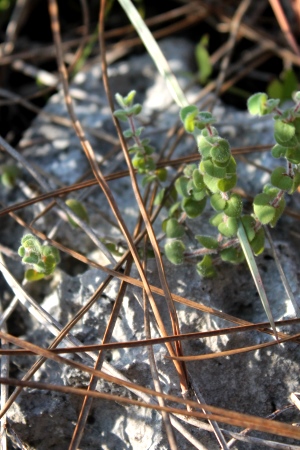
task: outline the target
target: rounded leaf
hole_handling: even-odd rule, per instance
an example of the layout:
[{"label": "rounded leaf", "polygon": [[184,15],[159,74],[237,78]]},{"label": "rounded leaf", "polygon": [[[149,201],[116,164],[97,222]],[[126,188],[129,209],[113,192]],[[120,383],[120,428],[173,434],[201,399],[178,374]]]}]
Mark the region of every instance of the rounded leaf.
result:
[{"label": "rounded leaf", "polygon": [[279,189],[287,191],[292,188],[293,182],[292,178],[286,174],[286,169],[283,167],[276,167],[278,168],[274,169],[271,175],[271,182],[274,186],[279,188]]},{"label": "rounded leaf", "polygon": [[189,194],[188,188],[189,178],[182,176],[175,181],[175,187],[178,193],[179,194],[183,197],[187,197],[186,198],[190,197],[190,192]]},{"label": "rounded leaf", "polygon": [[46,274],[38,272],[33,269],[29,269],[25,271],[25,275],[24,275],[26,280],[30,282],[37,281],[44,278]]},{"label": "rounded leaf", "polygon": [[225,262],[229,262],[233,264],[238,264],[244,261],[245,257],[241,247],[228,247],[230,248],[223,249],[220,253],[221,259]]},{"label": "rounded leaf", "polygon": [[206,197],[199,201],[195,201],[194,199],[186,198],[183,199],[181,204],[182,208],[185,212],[189,218],[194,218],[199,216],[203,211],[205,207],[206,203]]},{"label": "rounded leaf", "polygon": [[210,201],[212,208],[216,211],[224,211],[224,210],[226,207],[227,201],[222,197],[220,193],[215,193],[210,197]]},{"label": "rounded leaf", "polygon": [[219,192],[220,190],[218,185],[220,180],[205,173],[203,176],[203,179],[205,184],[209,190],[213,193]]},{"label": "rounded leaf", "polygon": [[237,182],[237,178],[236,174],[231,174],[233,175],[226,175],[226,178],[220,179],[217,184],[218,188],[221,192],[227,192],[234,188]]},{"label": "rounded leaf", "polygon": [[236,194],[232,194],[228,201],[226,202],[226,206],[224,210],[225,214],[230,217],[234,217],[237,218],[241,216],[243,208],[243,203],[241,198],[240,195]]},{"label": "rounded leaf", "polygon": [[212,147],[212,143],[205,137],[202,135],[196,137],[197,142],[198,150],[204,160],[210,157],[210,152]]},{"label": "rounded leaf", "polygon": [[280,145],[279,144],[275,144],[275,145],[272,149],[272,156],[275,158],[285,157],[285,156],[287,149],[287,148]]},{"label": "rounded leaf", "polygon": [[216,275],[216,271],[213,265],[213,263],[212,259],[209,255],[205,255],[201,262],[198,263],[196,267],[197,271],[199,275],[205,278],[211,278],[215,276]]},{"label": "rounded leaf", "polygon": [[[83,204],[77,200],[75,199],[71,199],[71,198],[65,201],[66,205],[82,220],[88,223],[89,222],[89,218],[86,210]],[[71,225],[76,228],[78,226],[73,219],[69,216],[68,215],[68,219]]]},{"label": "rounded leaf", "polygon": [[167,243],[164,248],[167,259],[172,263],[176,265],[181,265],[184,261],[184,254],[185,246],[182,241],[178,240],[176,240]]},{"label": "rounded leaf", "polygon": [[201,189],[205,189],[205,184],[203,180],[203,176],[199,171],[197,168],[195,170],[194,168],[192,175],[194,186],[198,189],[203,190]]},{"label": "rounded leaf", "polygon": [[288,148],[285,155],[286,159],[293,164],[300,164],[300,146],[296,146],[295,148]]},{"label": "rounded leaf", "polygon": [[257,195],[254,199],[253,206],[254,212],[258,219],[262,224],[267,224],[271,222],[274,218],[276,212],[274,207],[270,205],[271,198],[269,194],[262,193]]},{"label": "rounded leaf", "polygon": [[263,252],[264,251],[265,235],[264,229],[261,227],[256,233],[254,238],[250,243],[252,249],[254,254],[257,256]]},{"label": "rounded leaf", "polygon": [[288,123],[281,120],[276,120],[274,126],[274,133],[277,137],[276,136],[276,141],[278,137],[282,142],[287,142],[291,140],[294,137],[295,133],[295,127],[293,123],[292,122]]},{"label": "rounded leaf", "polygon": [[196,235],[195,237],[202,245],[204,247],[208,249],[214,250],[218,249],[219,245],[218,240],[215,238],[210,236],[200,235]]},{"label": "rounded leaf", "polygon": [[222,222],[218,225],[218,229],[221,234],[227,237],[232,237],[236,235],[238,227],[238,221],[237,219],[232,217],[228,217],[223,214],[223,218]]},{"label": "rounded leaf", "polygon": [[254,229],[256,223],[255,219],[251,216],[250,215],[246,215],[241,218],[241,220],[243,225],[249,242],[251,242],[254,238],[256,234],[255,230]]},{"label": "rounded leaf", "polygon": [[227,163],[229,160],[231,156],[230,146],[227,140],[220,138],[217,143],[211,149],[210,154],[213,160],[217,162],[218,163]]},{"label": "rounded leaf", "polygon": [[212,177],[221,179],[225,177],[226,173],[226,169],[224,167],[220,167],[214,164],[212,160],[207,159],[207,160],[200,162],[201,172],[206,173]]},{"label": "rounded leaf", "polygon": [[210,221],[210,224],[216,227],[218,227],[221,222],[222,224],[223,218],[223,213],[219,213],[210,218],[209,223]]},{"label": "rounded leaf", "polygon": [[264,114],[265,106],[265,104],[268,98],[266,94],[264,93],[257,93],[248,98],[247,104],[248,110],[251,115],[258,115],[260,116]]},{"label": "rounded leaf", "polygon": [[167,220],[164,225],[166,236],[169,238],[182,238],[185,233],[184,227],[174,218],[171,218]]},{"label": "rounded leaf", "polygon": [[163,182],[167,180],[168,173],[166,169],[164,168],[160,168],[155,171],[155,173],[156,175],[159,180],[159,181]]}]

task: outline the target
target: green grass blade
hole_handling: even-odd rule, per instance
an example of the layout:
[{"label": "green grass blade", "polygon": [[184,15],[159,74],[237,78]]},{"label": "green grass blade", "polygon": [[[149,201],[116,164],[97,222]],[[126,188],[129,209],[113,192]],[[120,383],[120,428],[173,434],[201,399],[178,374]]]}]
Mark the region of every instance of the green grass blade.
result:
[{"label": "green grass blade", "polygon": [[167,61],[162,52],[159,46],[137,10],[130,0],[118,0],[141,39],[149,54],[153,60],[159,72],[164,78],[168,86],[170,92],[174,100],[179,107],[188,106],[188,103],[182,90],[176,78],[172,72]]},{"label": "green grass blade", "polygon": [[269,321],[275,336],[277,340],[278,338],[277,333],[273,317],[266,294],[261,277],[259,273],[257,265],[251,248],[244,229],[243,225],[241,221],[239,221],[239,225],[237,234],[242,248],[250,271],[258,292],[264,308]]}]

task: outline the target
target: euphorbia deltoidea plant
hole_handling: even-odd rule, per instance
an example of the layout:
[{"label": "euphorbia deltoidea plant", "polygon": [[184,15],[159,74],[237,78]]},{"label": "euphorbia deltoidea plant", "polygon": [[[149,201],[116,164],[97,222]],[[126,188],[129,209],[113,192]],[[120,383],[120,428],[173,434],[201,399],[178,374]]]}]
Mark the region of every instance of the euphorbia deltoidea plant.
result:
[{"label": "euphorbia deltoidea plant", "polygon": [[248,109],[250,113],[259,115],[274,114],[274,135],[276,143],[272,150],[272,155],[276,158],[282,157],[286,159],[286,167],[280,166],[273,170],[270,179],[271,183],[264,186],[263,191],[254,198],[253,205],[253,215],[243,215],[243,206],[241,196],[231,191],[237,183],[236,163],[231,153],[228,141],[219,136],[217,129],[212,124],[216,121],[209,112],[200,112],[196,106],[189,106],[181,109],[181,118],[186,131],[195,136],[201,158],[198,168],[195,164],[186,167],[183,175],[176,182],[175,187],[183,199],[181,205],[182,209],[190,219],[202,214],[207,197],[216,213],[209,221],[218,231],[218,236],[207,236],[199,235],[195,236],[204,248],[193,252],[187,252],[180,236],[170,235],[166,229],[166,235],[170,238],[165,247],[166,256],[173,264],[181,264],[188,254],[189,260],[194,254],[196,261],[200,254],[205,256],[197,265],[197,269],[200,275],[208,277],[214,275],[213,258],[208,256],[218,252],[222,260],[238,264],[245,258],[237,236],[240,221],[246,233],[247,238],[255,255],[260,254],[264,248],[264,230],[262,225],[271,225],[273,228],[284,211],[285,205],[284,193],[293,194],[300,183],[300,92],[295,94],[296,105],[283,111],[278,109],[279,99],[268,99],[267,94],[259,93],[251,96],[248,101]]},{"label": "euphorbia deltoidea plant", "polygon": [[[199,165],[190,164],[185,167],[182,175],[175,182],[176,191],[182,198],[181,202],[171,206],[169,210],[169,218],[163,222],[163,229],[166,234],[167,242],[164,249],[166,257],[175,265],[181,264],[187,259],[194,258],[197,263],[197,271],[201,276],[210,277],[215,275],[213,255],[217,254],[222,260],[236,264],[244,260],[245,256],[237,236],[239,227],[242,224],[254,255],[258,255],[264,251],[265,234],[262,225],[271,225],[273,228],[285,209],[285,193],[293,194],[300,183],[300,100],[300,93],[295,94],[296,105],[284,111],[278,109],[279,99],[269,99],[265,93],[259,93],[250,97],[248,101],[249,112],[254,115],[274,114],[274,135],[277,143],[272,150],[272,154],[275,158],[284,157],[286,161],[286,167],[277,167],[271,174],[271,183],[264,186],[263,191],[254,198],[252,215],[243,215],[243,204],[241,196],[233,191],[237,181],[237,164],[231,153],[229,142],[220,136],[214,124],[216,120],[210,112],[200,111],[193,105],[182,108],[180,114],[185,130],[193,134],[196,140],[201,159]],[[141,105],[133,103],[135,91],[131,91],[126,98],[117,93],[116,98],[122,109],[115,111],[115,115],[121,120],[130,122],[130,129],[124,131],[124,136],[134,140],[134,145],[129,148],[129,152],[134,154],[133,163],[138,172],[144,175],[143,184],[156,180],[166,181],[166,171],[158,172],[152,155],[153,149],[147,140],[139,139],[143,129],[135,127],[133,118],[141,112]],[[208,198],[215,213],[210,220],[210,224],[216,228],[217,234],[211,236],[195,235],[196,240],[202,245],[201,249],[188,251],[182,240],[185,232],[183,217],[194,219],[203,213]]]},{"label": "euphorbia deltoidea plant", "polygon": [[18,250],[18,254],[22,257],[22,263],[30,265],[34,268],[26,270],[25,274],[25,278],[29,281],[35,281],[45,277],[52,274],[56,268],[57,264],[60,262],[60,258],[59,251],[55,247],[48,245],[41,245],[38,239],[34,236],[30,234],[25,234],[21,241],[21,245]]},{"label": "euphorbia deltoidea plant", "polygon": [[[200,111],[193,104],[182,108],[180,114],[185,130],[194,135],[200,155],[200,165],[190,164],[185,167],[182,175],[175,181],[175,187],[182,200],[169,207],[169,218],[162,223],[167,240],[163,251],[170,262],[178,266],[186,260],[195,260],[197,271],[202,277],[211,277],[215,275],[214,255],[224,261],[238,264],[246,258],[250,269],[271,324],[275,333],[275,326],[265,293],[252,254],[258,255],[264,251],[265,235],[263,225],[274,227],[285,209],[285,193],[293,194],[300,184],[300,91],[295,94],[295,106],[282,111],[278,108],[279,100],[269,99],[265,93],[257,93],[248,99],[248,111],[254,115],[274,114],[274,135],[276,143],[272,150],[272,155],[276,158],[286,158],[286,167],[280,166],[273,170],[269,183],[264,186],[263,191],[254,197],[252,214],[243,214],[243,204],[241,196],[234,191],[237,181],[237,164],[231,153],[229,142],[220,136],[214,124],[216,120],[210,112]],[[133,117],[141,112],[141,106],[133,103],[135,92],[131,92],[125,98],[117,94],[116,98],[122,109],[114,112],[118,118],[129,122],[131,128],[123,133],[128,138],[134,138],[135,144],[128,150],[134,154],[133,162],[138,172],[144,175],[143,185],[155,180],[165,181],[166,173],[158,174],[152,154],[153,150],[148,141],[140,139],[142,128],[135,129]],[[185,235],[184,218],[193,219],[201,215],[208,201],[215,212],[210,219],[210,224],[218,231],[210,236],[195,234],[195,238],[203,247],[189,251],[182,239]]]}]

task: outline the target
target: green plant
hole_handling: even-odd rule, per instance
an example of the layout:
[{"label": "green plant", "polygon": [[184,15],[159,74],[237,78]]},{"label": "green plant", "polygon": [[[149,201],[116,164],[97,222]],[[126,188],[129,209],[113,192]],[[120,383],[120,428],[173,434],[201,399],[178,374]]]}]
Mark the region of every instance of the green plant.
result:
[{"label": "green plant", "polygon": [[128,148],[129,153],[133,155],[132,162],[133,166],[139,174],[143,174],[144,176],[142,182],[143,186],[153,181],[164,182],[167,177],[167,173],[166,169],[157,169],[155,161],[152,156],[154,149],[150,144],[150,139],[140,139],[144,128],[140,127],[136,128],[134,118],[136,116],[141,112],[142,108],[140,104],[134,102],[136,91],[132,90],[126,97],[121,96],[118,92],[115,96],[116,100],[121,108],[115,111],[114,114],[120,121],[128,122],[129,128],[124,131],[123,134],[126,139],[131,139],[134,141],[133,145]]},{"label": "green plant", "polygon": [[[258,255],[264,251],[265,235],[263,225],[275,226],[285,208],[285,193],[293,194],[300,184],[300,92],[295,95],[295,106],[282,111],[278,107],[280,99],[269,99],[265,93],[258,93],[248,98],[248,109],[251,114],[262,116],[268,114],[274,114],[274,135],[276,143],[272,150],[272,155],[276,158],[286,158],[286,167],[280,166],[273,170],[269,184],[264,185],[263,192],[256,195],[253,202],[253,214],[243,214],[243,204],[241,196],[233,191],[237,181],[237,165],[232,155],[229,142],[220,136],[215,125],[216,120],[210,112],[200,111],[193,105],[182,108],[180,114],[185,130],[195,136],[201,159],[199,165],[189,164],[184,168],[183,173],[175,182],[175,188],[182,201],[177,203],[175,195],[173,205],[168,205],[169,217],[162,223],[167,239],[164,249],[166,257],[175,265],[183,264],[186,259],[196,261],[198,273],[204,277],[211,277],[216,274],[213,255],[226,262],[238,264],[246,258],[238,236],[239,227],[243,227],[246,237],[254,254]],[[133,117],[141,113],[141,105],[133,103],[136,91],[131,91],[125,98],[117,93],[116,98],[122,109],[115,111],[115,115],[121,120],[129,122],[130,128],[124,131],[124,137],[134,139],[134,145],[129,148],[129,152],[133,154],[133,164],[139,174],[144,174],[143,185],[153,181],[166,181],[167,172],[157,173],[155,162],[152,156],[153,150],[148,141],[140,138],[143,128],[135,128]],[[205,208],[208,200],[214,213],[209,221],[216,232],[212,236],[198,235],[193,237],[201,244],[202,248],[189,251],[183,240],[185,233],[184,218],[193,219],[201,215]]]},{"label": "green plant", "polygon": [[[215,119],[209,112],[200,112],[196,106],[189,106],[181,109],[181,117],[185,130],[195,136],[201,158],[198,168],[195,164],[186,167],[182,176],[177,179],[175,186],[182,198],[181,207],[189,219],[201,215],[208,197],[211,206],[215,213],[210,220],[210,224],[217,229],[217,236],[195,236],[203,248],[186,253],[189,259],[194,256],[197,262],[201,254],[202,260],[196,264],[198,272],[201,276],[208,277],[215,275],[212,257],[207,255],[218,254],[223,261],[234,263],[240,263],[245,257],[237,237],[240,222],[246,233],[247,238],[255,255],[259,255],[264,249],[265,235],[263,225],[275,226],[285,207],[285,193],[294,194],[300,182],[300,91],[295,96],[295,106],[282,111],[278,109],[279,99],[269,99],[265,93],[259,93],[251,96],[248,101],[248,109],[251,114],[261,116],[272,113],[274,117],[274,135],[276,143],[272,150],[272,155],[276,158],[286,158],[286,167],[280,166],[273,170],[269,184],[265,185],[262,193],[256,195],[253,202],[253,214],[244,216],[242,198],[232,191],[237,182],[236,163],[231,153],[228,141],[219,136],[217,129],[213,126]],[[179,264],[184,262],[185,253],[183,247],[182,236],[166,233],[169,240],[165,247],[166,256],[172,263]]]},{"label": "green plant", "polygon": [[18,254],[22,257],[22,262],[25,264],[30,264],[33,268],[25,271],[25,279],[29,281],[36,281],[45,277],[52,274],[56,268],[57,265],[60,261],[60,257],[59,252],[56,248],[49,245],[41,245],[38,239],[34,236],[30,234],[25,234],[21,241],[21,245],[18,250]]},{"label": "green plant", "polygon": [[12,164],[7,164],[9,165],[5,165],[2,167],[1,182],[5,187],[9,188],[9,189],[14,187],[15,186],[17,177],[20,175],[20,171],[18,167],[16,165]]}]

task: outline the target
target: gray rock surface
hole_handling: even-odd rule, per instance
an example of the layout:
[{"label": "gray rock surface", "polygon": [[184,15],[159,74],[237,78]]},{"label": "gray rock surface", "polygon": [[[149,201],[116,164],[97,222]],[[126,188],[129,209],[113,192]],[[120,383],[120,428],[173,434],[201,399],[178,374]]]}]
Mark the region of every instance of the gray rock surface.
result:
[{"label": "gray rock surface", "polygon": [[[264,417],[288,403],[288,394],[299,389],[298,378],[300,357],[295,345],[290,343],[262,350],[229,357],[189,363],[188,368],[194,383],[209,404]],[[200,280],[193,265],[175,267],[165,261],[166,273],[172,292],[248,321],[255,322],[267,320],[246,265],[237,266],[219,265],[217,280]],[[156,450],[169,448],[160,415],[153,411],[101,400],[94,402],[80,449],[109,449]],[[27,389],[15,402],[9,413],[9,417],[17,434],[32,450],[61,449],[68,448],[81,405],[79,398],[46,391],[39,391]],[[173,105],[165,114],[163,122],[158,114],[171,99],[165,86],[149,57],[145,54],[110,67],[110,80],[113,91],[125,94],[134,87],[137,91],[137,100],[144,104],[143,121],[151,119],[146,128],[148,135],[158,128],[164,130],[177,121],[178,111]],[[53,177],[52,182],[73,183],[88,170],[88,164],[72,129],[52,124],[41,115],[24,137],[24,141],[43,136],[47,142],[23,153],[27,158]],[[72,264],[68,275],[62,266],[48,287],[41,283],[45,292],[37,294],[42,307],[64,326],[86,302],[106,276],[100,270],[91,269],[79,274],[73,263],[66,259],[63,264]],[[101,83],[99,67],[95,66],[88,72],[78,74],[72,86],[73,95],[86,93],[86,100],[75,100],[76,110],[100,161],[110,152],[112,145],[95,137],[95,130],[113,132],[112,124]],[[272,118],[261,121],[249,119],[248,114],[217,104],[216,113],[220,121],[220,133],[229,139],[234,147],[272,142]],[[100,298],[72,331],[74,337],[85,344],[99,342],[115,301],[119,285],[118,280],[113,280]],[[113,336],[116,341],[145,339],[141,289],[128,287]],[[146,347],[130,348],[106,352],[106,361],[131,380],[153,389]],[[299,241],[289,233],[290,220],[284,218],[273,234],[276,248],[294,294],[298,296],[299,288]],[[293,310],[280,281],[271,252],[268,248],[258,261],[269,297],[275,320],[293,316]],[[183,348],[186,355],[216,352],[268,341],[269,336],[253,332],[202,340],[184,341]],[[98,207],[110,220],[114,220],[102,193],[98,189],[89,193],[88,202],[91,224],[100,236],[108,236],[117,241],[125,241],[117,227],[99,216]],[[231,325],[228,321],[176,303],[182,332],[205,331]],[[87,386],[89,377],[76,370],[50,362],[43,366],[35,376],[34,380],[79,387]],[[186,41],[173,39],[162,42],[162,48],[174,71],[181,74],[189,70],[193,47]],[[129,229],[133,231],[137,214],[137,209],[128,178],[110,184]],[[64,224],[58,228],[56,239],[102,262],[99,252],[83,233]],[[166,350],[164,346],[155,346],[154,351],[164,392],[179,395],[180,390],[173,364],[165,358]],[[266,175],[240,162],[240,186],[248,192],[259,191]],[[52,335],[33,319],[24,313],[25,331],[23,337],[44,346],[51,342]],[[213,434],[185,425],[201,444],[203,449],[212,450],[220,448]],[[62,95],[58,93],[51,98],[45,109],[45,113],[66,116]],[[119,387],[100,380],[98,389],[105,392],[136,397]],[[125,167],[122,158],[116,157],[113,162],[101,162],[105,174]],[[21,376],[32,361],[25,357],[21,359],[14,358],[17,376]],[[151,284],[159,285],[157,269],[154,261],[150,259],[147,272]],[[189,224],[191,228],[207,232],[208,210],[200,220]],[[191,140],[186,139],[177,147],[176,156],[192,153]],[[256,163],[269,166],[275,162],[265,153],[250,156]],[[157,296],[157,303],[164,319],[169,325],[167,308],[162,298]],[[179,450],[194,448],[189,442],[176,432]],[[47,232],[57,221],[51,218],[37,222]],[[258,449],[256,444],[235,443],[234,449]],[[164,143],[163,133],[152,138],[158,149]],[[285,414],[284,421],[299,421],[299,417]],[[189,81],[181,75],[180,79],[183,86]],[[156,328],[152,326],[153,337],[158,336]],[[139,277],[134,267],[131,276]],[[192,100],[195,90],[188,95]]]}]

